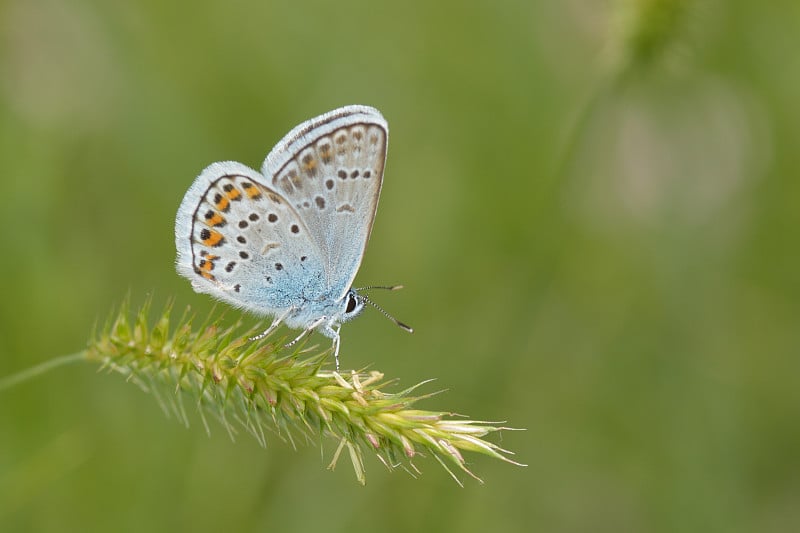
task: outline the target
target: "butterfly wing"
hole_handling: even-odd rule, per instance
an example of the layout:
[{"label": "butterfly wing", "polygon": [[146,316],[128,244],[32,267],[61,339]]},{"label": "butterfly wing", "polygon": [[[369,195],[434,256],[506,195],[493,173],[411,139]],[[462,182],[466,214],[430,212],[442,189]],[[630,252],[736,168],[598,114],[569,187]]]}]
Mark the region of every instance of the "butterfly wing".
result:
[{"label": "butterfly wing", "polygon": [[213,163],[201,173],[187,192],[177,213],[175,234],[177,251],[177,270],[190,280],[195,291],[209,294],[235,306],[263,314],[276,315],[291,307],[300,308],[305,294],[320,294],[324,289],[324,268],[319,249],[312,239],[307,226],[285,198],[265,184],[265,178],[256,171],[236,162]]},{"label": "butterfly wing", "polygon": [[309,230],[312,238],[322,254],[325,282],[333,299],[339,301],[350,287],[360,265],[373,224],[381,188],[388,144],[388,125],[380,113],[374,108],[363,106],[347,106],[332,111],[301,124],[284,137],[268,155],[262,167],[262,174],[270,180],[271,187],[289,201]]}]

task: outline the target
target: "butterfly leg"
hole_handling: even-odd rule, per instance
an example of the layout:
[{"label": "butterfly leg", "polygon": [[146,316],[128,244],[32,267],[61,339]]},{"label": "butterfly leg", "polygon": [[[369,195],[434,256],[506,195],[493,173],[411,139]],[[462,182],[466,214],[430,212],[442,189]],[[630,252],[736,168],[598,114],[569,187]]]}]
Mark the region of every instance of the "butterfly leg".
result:
[{"label": "butterfly leg", "polygon": [[328,324],[321,330],[323,334],[333,339],[333,345],[336,370],[338,373],[339,367],[339,358],[340,340],[340,336],[339,332],[341,326],[336,327],[335,329]]},{"label": "butterfly leg", "polygon": [[335,348],[334,350],[335,364],[337,373],[339,369],[339,356],[340,342],[339,327],[335,330],[335,336],[333,339],[333,343]]},{"label": "butterfly leg", "polygon": [[327,317],[321,317],[312,323],[305,329],[293,340],[285,345],[287,348],[292,346],[298,342],[303,338],[315,330],[319,326],[324,323],[327,319]]},{"label": "butterfly leg", "polygon": [[287,311],[280,316],[275,318],[269,327],[263,332],[257,335],[250,338],[250,341],[256,341],[264,338],[275,330],[295,308],[290,307]]}]

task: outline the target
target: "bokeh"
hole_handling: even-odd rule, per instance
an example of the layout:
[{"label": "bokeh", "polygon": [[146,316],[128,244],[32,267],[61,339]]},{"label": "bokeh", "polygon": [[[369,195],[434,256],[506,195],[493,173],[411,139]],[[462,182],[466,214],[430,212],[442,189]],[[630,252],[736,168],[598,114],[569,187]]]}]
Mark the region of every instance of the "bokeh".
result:
[{"label": "bokeh", "polygon": [[204,314],[213,304],[174,272],[173,224],[179,202],[199,171],[212,161],[237,160],[257,169],[272,145],[297,123],[341,105],[356,103],[379,107],[391,126],[389,157],[377,220],[356,284],[403,283],[405,291],[373,294],[378,303],[417,330],[411,336],[370,310],[343,328],[343,365],[379,369],[403,387],[434,377],[427,391],[447,390],[420,405],[527,429],[498,436],[527,468],[469,455],[469,466],[486,484],[467,479],[460,489],[433,459],[415,461],[423,473],[417,479],[367,458],[367,485],[360,487],[345,459],[333,473],[326,470],[336,443],[293,447],[273,437],[265,450],[245,434],[232,440],[218,423],[208,436],[198,417],[187,429],[162,413],[152,395],[85,362],[63,367],[0,393],[0,530],[14,531],[790,531],[800,524],[800,72],[800,9],[795,1],[651,0],[325,2],[9,0],[0,5],[0,147],[4,257],[0,262],[0,377],[82,349],[93,329],[129,294],[135,306],[151,295],[157,307],[171,298]]}]

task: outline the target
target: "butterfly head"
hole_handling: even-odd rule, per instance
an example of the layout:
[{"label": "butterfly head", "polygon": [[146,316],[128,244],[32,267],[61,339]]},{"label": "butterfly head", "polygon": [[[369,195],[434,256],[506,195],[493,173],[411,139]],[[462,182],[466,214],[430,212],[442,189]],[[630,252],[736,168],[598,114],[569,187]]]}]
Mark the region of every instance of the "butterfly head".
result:
[{"label": "butterfly head", "polygon": [[341,312],[341,321],[343,322],[348,321],[357,316],[362,312],[365,306],[366,300],[365,296],[360,295],[355,289],[351,288],[345,295],[343,302],[344,308]]}]

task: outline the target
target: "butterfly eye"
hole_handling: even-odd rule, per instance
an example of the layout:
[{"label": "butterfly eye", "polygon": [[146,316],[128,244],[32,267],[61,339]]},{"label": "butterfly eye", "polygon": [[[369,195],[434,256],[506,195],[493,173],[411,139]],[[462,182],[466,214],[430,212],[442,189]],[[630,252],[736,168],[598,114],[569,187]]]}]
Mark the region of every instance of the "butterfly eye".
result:
[{"label": "butterfly eye", "polygon": [[348,301],[346,309],[346,311],[344,311],[348,314],[352,312],[356,309],[357,305],[357,301],[355,297],[351,292],[349,295],[348,293]]}]

